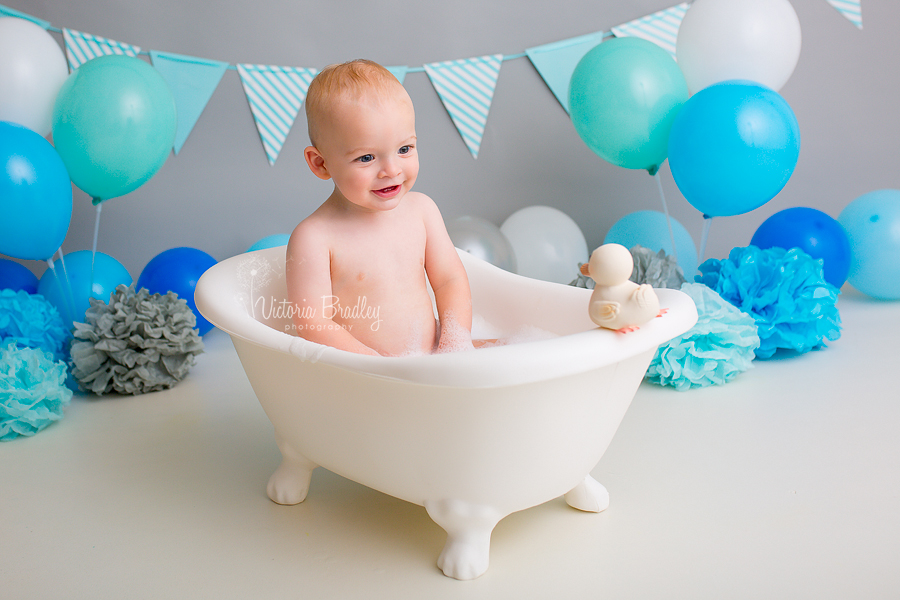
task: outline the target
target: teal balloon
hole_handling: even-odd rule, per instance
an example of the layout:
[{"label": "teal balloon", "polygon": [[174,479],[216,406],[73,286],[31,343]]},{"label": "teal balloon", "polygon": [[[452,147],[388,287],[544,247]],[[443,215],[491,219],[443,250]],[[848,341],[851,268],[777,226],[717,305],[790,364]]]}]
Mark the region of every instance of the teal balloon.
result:
[{"label": "teal balloon", "polygon": [[579,136],[592,151],[608,162],[625,168],[644,169],[654,173],[667,157],[669,133],[673,120],[690,95],[683,75],[671,55],[653,43],[633,36],[606,40],[588,52],[577,65],[570,80],[569,95],[570,116]]},{"label": "teal balloon", "polygon": [[87,249],[66,254],[62,260],[54,262],[54,269],[47,269],[39,280],[37,292],[42,295],[57,308],[67,326],[72,327],[73,322],[84,322],[85,311],[90,307],[90,298],[96,298],[106,303],[119,284],[129,285],[134,281],[125,267],[114,258],[101,252],[97,252],[92,264],[92,252]]},{"label": "teal balloon", "polygon": [[41,136],[28,128],[8,122],[0,122],[0,253],[22,259],[43,260],[50,258],[62,244],[70,224],[72,212],[72,186],[63,162],[52,145]]},{"label": "teal balloon", "polygon": [[245,252],[250,252],[275,247],[286,246],[290,238],[290,234],[274,234],[265,237],[259,240],[249,247]]},{"label": "teal balloon", "polygon": [[854,288],[874,298],[885,300],[900,300],[900,189],[883,189],[870,192],[855,199],[839,214],[838,221],[848,234],[851,248],[851,260],[848,281]]},{"label": "teal balloon", "polygon": [[[668,256],[677,255],[678,263],[688,281],[692,281],[698,266],[698,254],[692,237],[681,223],[670,217],[672,232],[671,236],[665,213],[650,210],[633,212],[620,219],[610,228],[603,243],[617,243],[629,249],[638,244],[655,252],[663,249]],[[674,253],[672,243],[673,236],[675,242]]]},{"label": "teal balloon", "polygon": [[97,57],[85,63],[69,76],[60,90],[53,110],[52,127],[54,143],[68,170],[74,184],[94,198],[95,203],[127,194],[141,186],[155,174],[166,160],[173,146],[176,128],[176,113],[174,97],[164,79],[151,65],[137,58],[121,55]]}]

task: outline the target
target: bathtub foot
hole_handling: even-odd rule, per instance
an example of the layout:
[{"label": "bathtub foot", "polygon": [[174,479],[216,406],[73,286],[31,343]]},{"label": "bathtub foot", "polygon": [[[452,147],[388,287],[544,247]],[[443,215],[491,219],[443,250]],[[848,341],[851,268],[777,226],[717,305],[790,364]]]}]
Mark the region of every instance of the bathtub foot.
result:
[{"label": "bathtub foot", "polygon": [[273,502],[284,505],[293,505],[301,502],[306,498],[309,488],[312,472],[317,466],[281,441],[276,439],[279,449],[282,454],[282,460],[279,466],[269,479],[267,486],[267,494]]},{"label": "bathtub foot", "polygon": [[424,505],[430,517],[447,532],[447,541],[437,562],[438,566],[446,576],[461,580],[467,580],[477,578],[487,570],[489,563],[490,541],[492,530],[502,517],[497,511],[489,507],[470,504],[462,501],[444,500],[442,501],[426,501]]},{"label": "bathtub foot", "polygon": [[565,494],[565,500],[571,507],[588,512],[600,512],[609,507],[609,495],[605,487],[594,479],[588,474],[574,489]]}]

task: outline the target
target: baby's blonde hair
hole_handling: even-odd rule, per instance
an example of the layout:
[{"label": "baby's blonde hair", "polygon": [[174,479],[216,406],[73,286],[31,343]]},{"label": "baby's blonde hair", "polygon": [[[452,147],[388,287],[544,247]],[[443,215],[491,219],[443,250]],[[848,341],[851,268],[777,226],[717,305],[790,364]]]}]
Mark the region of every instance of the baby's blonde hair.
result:
[{"label": "baby's blonde hair", "polygon": [[305,105],[310,143],[315,146],[320,121],[339,100],[360,98],[370,95],[380,96],[397,93],[398,89],[405,95],[405,90],[396,77],[382,65],[366,59],[357,59],[345,63],[329,65],[316,75],[308,89]]}]

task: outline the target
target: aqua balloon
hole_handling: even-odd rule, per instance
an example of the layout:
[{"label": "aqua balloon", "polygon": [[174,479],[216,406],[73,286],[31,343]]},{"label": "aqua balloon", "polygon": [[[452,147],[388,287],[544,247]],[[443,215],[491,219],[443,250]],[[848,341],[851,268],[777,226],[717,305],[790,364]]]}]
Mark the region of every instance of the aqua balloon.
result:
[{"label": "aqua balloon", "polygon": [[900,300],[900,189],[882,189],[865,194],[855,199],[839,214],[838,221],[848,234],[851,248],[851,264],[848,276],[849,283],[858,290],[877,299],[890,300]]},{"label": "aqua balloon", "polygon": [[[629,249],[638,245],[654,251],[664,250],[667,255],[677,254],[678,263],[688,281],[692,281],[698,266],[698,254],[692,237],[683,225],[671,216],[672,235],[670,235],[669,226],[664,213],[650,210],[633,212],[619,219],[610,229],[604,239],[604,243],[617,243]],[[674,237],[675,245],[673,253],[672,237]]]},{"label": "aqua balloon", "polygon": [[683,75],[669,53],[653,43],[636,37],[622,37],[605,41],[588,52],[577,65],[570,80],[569,95],[569,109],[572,121],[579,136],[592,151],[608,162],[625,168],[644,169],[654,173],[667,157],[669,132],[674,118],[688,98],[688,89]]},{"label": "aqua balloon", "polygon": [[712,217],[737,215],[751,211],[765,204],[781,191],[794,171],[799,156],[800,134],[796,117],[787,102],[776,92],[757,83],[746,81],[726,81],[703,89],[688,100],[674,121],[669,138],[669,162],[674,180],[687,201],[703,214]]},{"label": "aqua balloon", "polygon": [[54,143],[75,185],[94,198],[95,203],[127,194],[141,186],[155,174],[167,159],[174,142],[176,126],[175,101],[165,80],[151,65],[137,58],[121,55],[97,57],[85,63],[71,74],[61,88],[54,107],[52,128]]},{"label": "aqua balloon", "polygon": [[826,281],[839,289],[846,281],[850,267],[851,255],[850,242],[846,232],[839,222],[823,212],[816,209],[804,207],[794,207],[777,212],[763,222],[753,235],[750,244],[761,249],[776,247],[787,249],[799,248],[812,257],[823,261],[823,273]]},{"label": "aqua balloon", "polygon": [[62,160],[52,146],[41,136],[28,128],[8,122],[0,122],[0,216],[0,253],[22,259],[44,260],[52,256],[62,244],[66,236],[72,215],[72,189],[70,179]]},{"label": "aqua balloon", "polygon": [[16,262],[6,259],[0,259],[0,290],[7,289],[11,289],[15,291],[24,291],[33,295],[37,290],[38,278],[26,267]]},{"label": "aqua balloon", "polygon": [[273,234],[260,239],[248,248],[245,252],[249,252],[287,245],[290,238],[290,234]]},{"label": "aqua balloon", "polygon": [[177,247],[162,252],[149,261],[138,278],[136,289],[146,288],[150,293],[166,294],[170,291],[177,293],[178,297],[184,299],[195,315],[199,332],[202,336],[213,328],[212,324],[201,315],[194,302],[194,293],[197,282],[205,271],[217,263],[216,259],[199,249],[187,247]]},{"label": "aqua balloon", "polygon": [[71,327],[73,322],[84,322],[85,311],[90,307],[90,298],[96,298],[107,303],[111,294],[118,285],[130,285],[134,280],[121,263],[109,255],[97,251],[95,257],[90,250],[82,250],[66,254],[61,261],[55,261],[53,269],[47,269],[41,277],[38,284],[38,292],[56,307],[66,324]]}]

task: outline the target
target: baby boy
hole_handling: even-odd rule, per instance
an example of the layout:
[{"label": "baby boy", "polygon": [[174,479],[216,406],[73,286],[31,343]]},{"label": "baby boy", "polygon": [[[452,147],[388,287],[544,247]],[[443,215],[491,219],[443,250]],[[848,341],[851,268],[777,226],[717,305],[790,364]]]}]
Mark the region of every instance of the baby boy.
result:
[{"label": "baby boy", "polygon": [[[295,305],[294,322],[302,338],[355,353],[392,356],[471,349],[471,298],[467,276],[434,202],[423,194],[411,191],[419,170],[413,105],[403,86],[387,69],[370,61],[358,60],[325,68],[311,83],[305,103],[311,145],[305,149],[305,160],[315,176],[334,183],[334,191],[324,203],[294,229],[287,247],[286,276],[289,300]],[[437,325],[427,287],[432,284],[439,321]]]}]

